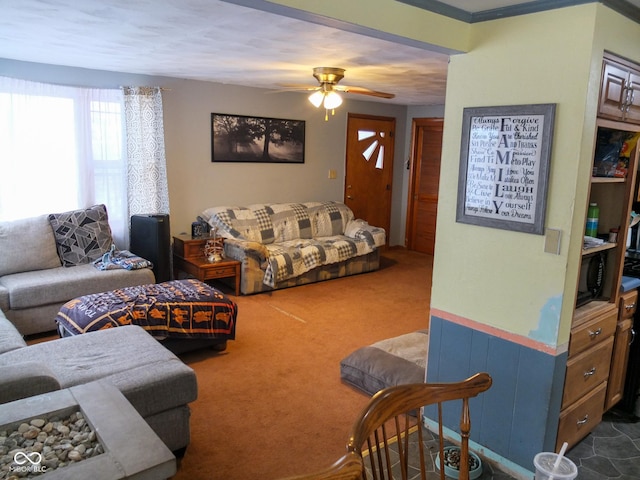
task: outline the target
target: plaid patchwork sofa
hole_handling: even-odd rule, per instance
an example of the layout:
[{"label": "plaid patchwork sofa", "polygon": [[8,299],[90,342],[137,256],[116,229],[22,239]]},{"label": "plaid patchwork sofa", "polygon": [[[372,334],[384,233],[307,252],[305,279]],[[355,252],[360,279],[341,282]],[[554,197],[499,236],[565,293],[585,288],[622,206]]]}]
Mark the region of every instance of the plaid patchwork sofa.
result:
[{"label": "plaid patchwork sofa", "polygon": [[350,208],[339,202],[323,202],[260,204],[248,206],[221,206],[206,209],[200,217],[225,238],[224,257],[241,261],[241,293],[249,294],[306,284],[375,270],[379,268],[380,252],[379,248],[386,243],[385,229],[369,225],[365,220],[356,219]]}]

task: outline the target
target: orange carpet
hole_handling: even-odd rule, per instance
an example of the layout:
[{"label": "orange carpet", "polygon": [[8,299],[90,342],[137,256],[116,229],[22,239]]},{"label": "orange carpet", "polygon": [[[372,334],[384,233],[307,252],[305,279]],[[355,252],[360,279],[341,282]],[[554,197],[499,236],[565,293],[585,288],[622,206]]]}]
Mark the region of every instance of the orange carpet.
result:
[{"label": "orange carpet", "polygon": [[428,327],[432,256],[392,248],[384,253],[380,271],[257,295],[232,297],[238,305],[236,340],[229,342],[227,350],[221,353],[205,350],[184,354],[180,357],[197,372],[199,397],[191,406],[191,442],[174,479],[185,480],[204,479],[217,480],[274,479],[315,471],[328,466],[343,454],[351,424],[370,397],[340,382],[339,361],[357,348],[388,338]]}]

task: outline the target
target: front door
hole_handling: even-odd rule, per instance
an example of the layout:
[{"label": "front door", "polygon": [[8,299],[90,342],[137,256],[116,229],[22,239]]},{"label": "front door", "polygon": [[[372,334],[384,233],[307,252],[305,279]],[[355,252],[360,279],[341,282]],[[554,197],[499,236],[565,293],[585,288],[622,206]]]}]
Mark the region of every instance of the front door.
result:
[{"label": "front door", "polygon": [[395,118],[370,116],[366,115],[348,114],[345,190],[345,203],[353,211],[356,218],[364,219],[371,225],[384,228],[387,234],[387,243],[389,238],[390,227],[394,142]]},{"label": "front door", "polygon": [[407,217],[407,248],[413,250],[433,255],[434,251],[436,228],[436,223],[443,129],[443,119],[415,119],[413,126],[413,156],[410,176],[409,199],[409,205]]}]

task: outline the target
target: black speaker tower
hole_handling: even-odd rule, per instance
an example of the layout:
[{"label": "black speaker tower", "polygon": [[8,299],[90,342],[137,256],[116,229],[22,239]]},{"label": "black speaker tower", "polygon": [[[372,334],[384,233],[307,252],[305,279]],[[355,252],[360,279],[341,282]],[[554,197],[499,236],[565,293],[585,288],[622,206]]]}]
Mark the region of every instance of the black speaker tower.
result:
[{"label": "black speaker tower", "polygon": [[131,220],[130,243],[130,251],[135,254],[152,262],[153,264],[153,271],[156,278],[156,282],[159,283],[171,280],[171,261],[170,228],[169,215],[163,214],[157,215],[132,215]]}]

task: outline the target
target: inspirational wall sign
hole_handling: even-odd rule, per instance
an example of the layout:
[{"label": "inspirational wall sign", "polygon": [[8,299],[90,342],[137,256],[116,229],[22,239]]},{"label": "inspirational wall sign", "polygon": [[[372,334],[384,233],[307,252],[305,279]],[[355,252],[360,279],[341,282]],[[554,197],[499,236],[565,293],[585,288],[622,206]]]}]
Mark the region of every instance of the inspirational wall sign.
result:
[{"label": "inspirational wall sign", "polygon": [[464,108],[456,222],[543,235],[544,228],[549,167],[556,104],[535,104],[529,105]]}]

